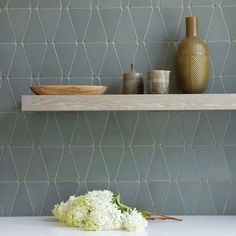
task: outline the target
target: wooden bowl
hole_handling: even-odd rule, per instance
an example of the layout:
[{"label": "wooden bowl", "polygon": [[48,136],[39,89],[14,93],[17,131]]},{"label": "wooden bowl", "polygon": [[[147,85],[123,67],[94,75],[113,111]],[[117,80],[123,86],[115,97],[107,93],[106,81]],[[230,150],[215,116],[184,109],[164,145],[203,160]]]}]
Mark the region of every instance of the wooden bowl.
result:
[{"label": "wooden bowl", "polygon": [[31,90],[37,95],[97,95],[104,94],[107,89],[107,87],[105,86],[96,86],[78,85],[48,85],[44,86],[35,86],[31,87]]}]

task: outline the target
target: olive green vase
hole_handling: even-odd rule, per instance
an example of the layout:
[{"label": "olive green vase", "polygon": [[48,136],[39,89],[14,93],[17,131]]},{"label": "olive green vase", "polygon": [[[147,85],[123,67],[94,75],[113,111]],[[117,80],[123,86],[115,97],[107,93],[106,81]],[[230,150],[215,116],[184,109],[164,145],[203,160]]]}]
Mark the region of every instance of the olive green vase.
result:
[{"label": "olive green vase", "polygon": [[186,17],[186,38],[179,44],[177,52],[177,73],[181,88],[182,92],[191,94],[192,93],[204,93],[208,86],[210,69],[210,62],[208,48],[207,44],[198,36],[198,17]]}]

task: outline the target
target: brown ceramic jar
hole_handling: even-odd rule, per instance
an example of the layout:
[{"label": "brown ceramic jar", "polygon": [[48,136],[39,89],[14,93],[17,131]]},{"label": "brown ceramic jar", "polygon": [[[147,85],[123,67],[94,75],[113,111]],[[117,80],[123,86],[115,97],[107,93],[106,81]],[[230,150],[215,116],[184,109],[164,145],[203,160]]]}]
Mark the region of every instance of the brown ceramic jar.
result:
[{"label": "brown ceramic jar", "polygon": [[210,69],[210,61],[209,56],[208,47],[204,41],[198,36],[198,17],[186,17],[186,38],[179,44],[177,52],[177,73],[181,88],[184,93],[204,93],[208,86]]}]

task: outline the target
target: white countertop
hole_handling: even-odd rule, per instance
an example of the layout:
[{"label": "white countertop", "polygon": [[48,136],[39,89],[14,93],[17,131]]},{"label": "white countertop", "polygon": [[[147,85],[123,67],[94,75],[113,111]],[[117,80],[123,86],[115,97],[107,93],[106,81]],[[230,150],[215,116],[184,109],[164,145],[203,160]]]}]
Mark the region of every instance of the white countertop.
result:
[{"label": "white countertop", "polygon": [[58,223],[53,217],[0,217],[0,235],[3,236],[62,236],[94,236],[92,235],[101,236],[118,236],[129,235],[136,236],[134,235],[143,236],[204,236],[236,236],[236,216],[183,216],[185,217],[179,217],[185,220],[183,222],[161,221],[149,222],[149,226],[147,230],[143,233],[115,232],[85,232],[80,230],[76,228],[68,228],[63,225]]}]

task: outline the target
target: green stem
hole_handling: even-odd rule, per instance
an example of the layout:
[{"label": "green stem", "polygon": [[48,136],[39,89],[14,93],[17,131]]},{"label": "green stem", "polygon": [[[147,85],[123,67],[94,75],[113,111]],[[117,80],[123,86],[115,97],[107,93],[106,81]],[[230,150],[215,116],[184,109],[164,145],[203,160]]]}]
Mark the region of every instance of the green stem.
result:
[{"label": "green stem", "polygon": [[[118,194],[114,195],[112,202],[116,204],[117,205],[119,210],[123,213],[124,212],[128,212],[129,214],[132,210],[131,208],[122,203],[121,204],[120,196],[121,195]],[[146,219],[152,215],[148,212],[143,210],[138,211],[142,214],[145,219]]]}]

